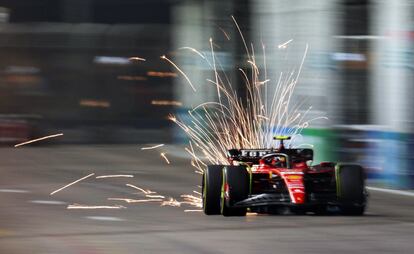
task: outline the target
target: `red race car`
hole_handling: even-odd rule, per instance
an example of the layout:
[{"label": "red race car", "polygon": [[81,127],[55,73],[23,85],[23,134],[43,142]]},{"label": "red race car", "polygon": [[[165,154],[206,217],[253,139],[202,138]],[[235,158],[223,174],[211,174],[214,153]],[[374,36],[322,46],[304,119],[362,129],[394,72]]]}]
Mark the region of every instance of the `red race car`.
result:
[{"label": "red race car", "polygon": [[284,141],[291,138],[286,136],[279,136],[274,138],[280,141],[280,146],[276,149],[232,149],[228,151],[229,165],[209,165],[203,175],[202,187],[203,207],[204,213],[208,215],[245,216],[248,209],[252,212],[263,213],[277,213],[287,207],[295,214],[303,214],[310,212],[317,214],[324,214],[330,212],[337,212],[350,215],[363,215],[367,199],[367,193],[365,187],[365,175],[363,169],[360,165],[325,162],[315,165],[311,165],[313,158],[313,149],[285,148]]}]

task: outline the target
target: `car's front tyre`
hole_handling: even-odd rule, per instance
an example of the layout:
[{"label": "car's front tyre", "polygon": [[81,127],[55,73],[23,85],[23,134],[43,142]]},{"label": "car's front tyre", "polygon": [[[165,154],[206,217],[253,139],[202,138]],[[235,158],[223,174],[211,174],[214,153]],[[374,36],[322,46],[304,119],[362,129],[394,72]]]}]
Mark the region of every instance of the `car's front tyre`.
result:
[{"label": "car's front tyre", "polygon": [[221,196],[222,181],[222,177],[223,165],[208,165],[203,175],[202,184],[202,194],[203,210],[206,215],[217,215],[221,214],[220,200]]},{"label": "car's front tyre", "polygon": [[361,166],[353,164],[338,164],[335,168],[335,172],[337,191],[337,198],[341,205],[340,206],[342,213],[348,215],[361,215],[364,213],[366,205],[365,184],[365,176],[363,168]]},{"label": "car's front tyre", "polygon": [[249,176],[247,170],[245,166],[225,166],[223,169],[223,177],[221,195],[221,214],[225,216],[245,216],[247,212],[247,208],[243,207],[233,207],[234,204],[247,198],[249,193]]}]

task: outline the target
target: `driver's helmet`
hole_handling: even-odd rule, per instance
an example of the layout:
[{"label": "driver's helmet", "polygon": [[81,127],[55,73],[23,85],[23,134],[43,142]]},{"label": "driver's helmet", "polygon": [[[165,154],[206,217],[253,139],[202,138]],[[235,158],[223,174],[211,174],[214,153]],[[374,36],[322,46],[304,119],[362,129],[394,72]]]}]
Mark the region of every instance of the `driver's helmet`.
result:
[{"label": "driver's helmet", "polygon": [[286,166],[286,158],[283,156],[278,156],[274,158],[271,163],[273,166],[282,167]]}]

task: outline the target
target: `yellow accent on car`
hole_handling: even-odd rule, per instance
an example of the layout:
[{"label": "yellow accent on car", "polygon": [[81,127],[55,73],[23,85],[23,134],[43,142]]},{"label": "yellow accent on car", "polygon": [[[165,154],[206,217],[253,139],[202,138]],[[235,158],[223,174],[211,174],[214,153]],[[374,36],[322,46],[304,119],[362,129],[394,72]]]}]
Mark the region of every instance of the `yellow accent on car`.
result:
[{"label": "yellow accent on car", "polygon": [[299,175],[288,175],[286,178],[290,180],[296,180],[304,178],[303,177]]},{"label": "yellow accent on car", "polygon": [[277,135],[279,136],[274,136],[274,140],[289,140],[292,138],[289,136]]}]

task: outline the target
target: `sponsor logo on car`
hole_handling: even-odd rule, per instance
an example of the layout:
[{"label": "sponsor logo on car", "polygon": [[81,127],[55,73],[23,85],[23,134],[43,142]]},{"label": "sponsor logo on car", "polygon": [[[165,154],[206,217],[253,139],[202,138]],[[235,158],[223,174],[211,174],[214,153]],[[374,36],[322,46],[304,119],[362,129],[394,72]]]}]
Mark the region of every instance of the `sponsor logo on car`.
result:
[{"label": "sponsor logo on car", "polygon": [[252,150],[248,149],[250,150],[240,150],[241,154],[241,156],[246,157],[261,157],[272,152],[271,150]]}]

